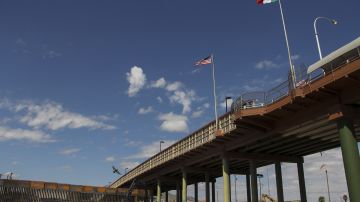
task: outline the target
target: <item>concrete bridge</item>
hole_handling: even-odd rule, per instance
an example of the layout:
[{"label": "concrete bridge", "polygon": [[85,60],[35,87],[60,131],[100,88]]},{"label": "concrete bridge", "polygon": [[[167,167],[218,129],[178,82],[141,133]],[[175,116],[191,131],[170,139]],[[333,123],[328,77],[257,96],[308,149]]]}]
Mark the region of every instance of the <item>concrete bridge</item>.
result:
[{"label": "concrete bridge", "polygon": [[[233,106],[232,111],[219,117],[219,126],[213,121],[137,166],[114,182],[110,187],[135,187],[149,190],[150,195],[146,199],[152,201],[154,193],[156,193],[156,201],[161,202],[161,193],[166,192],[165,202],[169,200],[166,193],[170,190],[177,190],[177,201],[186,202],[188,185],[194,185],[194,192],[195,201],[198,202],[198,182],[205,182],[206,194],[206,201],[215,201],[215,182],[217,177],[223,177],[224,202],[231,202],[230,174],[246,175],[247,193],[247,201],[258,202],[258,197],[256,168],[268,165],[275,164],[276,181],[278,201],[283,202],[284,198],[282,181],[281,162],[293,163],[297,165],[301,202],[307,201],[303,164],[303,156],[312,154],[341,146],[350,200],[360,202],[360,161],[357,143],[360,139],[360,49],[357,47],[334,58],[326,57],[320,62],[324,72],[317,77],[300,80],[295,84],[286,81],[276,88],[260,95],[261,99],[250,99],[245,95],[240,96]],[[210,197],[210,183],[213,190]]]}]

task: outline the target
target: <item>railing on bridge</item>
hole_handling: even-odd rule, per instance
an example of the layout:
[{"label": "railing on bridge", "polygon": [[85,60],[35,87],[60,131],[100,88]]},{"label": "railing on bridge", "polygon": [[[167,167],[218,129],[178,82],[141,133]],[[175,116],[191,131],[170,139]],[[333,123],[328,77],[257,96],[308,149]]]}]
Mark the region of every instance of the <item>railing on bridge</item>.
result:
[{"label": "railing on bridge", "polygon": [[[216,124],[214,121],[195,132],[174,144],[157,154],[127,173],[111,185],[111,187],[116,187],[127,182],[132,179],[135,178],[143,173],[148,171],[170,160],[174,159],[187,152],[203,145],[210,142],[216,138]],[[223,133],[227,133],[236,128],[233,122],[233,113],[229,113],[224,115],[219,118],[219,128]]]}]

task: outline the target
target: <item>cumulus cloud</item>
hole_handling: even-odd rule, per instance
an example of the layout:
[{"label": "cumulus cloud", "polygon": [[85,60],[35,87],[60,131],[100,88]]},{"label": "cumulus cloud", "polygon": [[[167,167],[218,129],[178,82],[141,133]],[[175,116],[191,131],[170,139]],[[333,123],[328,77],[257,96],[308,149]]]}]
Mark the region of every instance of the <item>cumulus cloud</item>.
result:
[{"label": "cumulus cloud", "polygon": [[191,115],[192,118],[197,118],[201,116],[204,112],[203,110],[197,110],[199,111],[194,111]]},{"label": "cumulus cloud", "polygon": [[102,129],[110,130],[115,128],[115,127],[98,121],[92,118],[84,116],[80,114],[67,111],[60,104],[53,102],[48,101],[44,103],[39,105],[31,102],[22,102],[17,104],[13,107],[16,112],[20,112],[24,111],[26,114],[21,117],[20,121],[25,124],[36,129],[43,127],[52,130],[56,130],[64,128],[69,128],[74,129],[79,128]]},{"label": "cumulus cloud", "polygon": [[141,108],[138,110],[138,114],[146,114],[150,113],[154,111],[152,107],[153,106],[150,106],[146,108]]},{"label": "cumulus cloud", "polygon": [[260,61],[255,64],[255,68],[260,70],[265,69],[265,70],[268,69],[279,68],[280,66],[280,65],[273,61],[269,60],[263,60],[261,61]]},{"label": "cumulus cloud", "polygon": [[195,91],[191,90],[187,91],[177,91],[179,90],[175,91],[174,92],[169,98],[171,102],[181,104],[183,107],[182,113],[186,113],[191,111],[191,105],[192,101],[196,100],[196,95]]},{"label": "cumulus cloud", "polygon": [[55,140],[49,135],[41,131],[35,130],[16,129],[13,129],[5,127],[0,126],[0,143],[1,141],[18,140],[26,140],[32,142],[40,143],[44,143],[55,142]]},{"label": "cumulus cloud", "polygon": [[155,99],[157,99],[159,103],[162,103],[163,101],[161,97],[159,96]]},{"label": "cumulus cloud", "polygon": [[115,157],[113,156],[109,156],[105,158],[105,161],[110,162],[114,162],[115,161]]},{"label": "cumulus cloud", "polygon": [[296,54],[297,55],[292,55],[291,58],[293,60],[298,60],[300,57],[300,55]]},{"label": "cumulus cloud", "polygon": [[171,132],[186,132],[188,131],[188,127],[187,123],[188,119],[187,117],[183,115],[178,115],[173,113],[173,112],[169,112],[171,113],[163,114],[159,115],[159,120],[163,121],[162,122],[160,126],[160,129],[164,131]]},{"label": "cumulus cloud", "polygon": [[134,96],[145,86],[146,82],[146,76],[143,71],[141,67],[133,66],[130,71],[129,73],[126,73],[128,82],[130,84],[127,92],[129,97],[133,97]]},{"label": "cumulus cloud", "polygon": [[[157,153],[159,152],[159,144],[160,140],[156,141],[155,141],[147,145],[144,145],[140,147],[140,151],[134,155],[127,158],[130,159],[140,159],[149,158],[153,156]],[[162,145],[162,149],[164,149],[168,147],[176,142],[175,140],[163,140],[164,142]],[[128,168],[130,168],[129,166]]]},{"label": "cumulus cloud", "polygon": [[165,87],[167,82],[166,81],[163,77],[161,78],[156,81],[151,82],[150,87],[155,88],[163,88]]},{"label": "cumulus cloud", "polygon": [[166,90],[169,91],[176,91],[180,89],[183,85],[181,82],[177,81],[174,81],[176,82],[170,83],[166,86]]},{"label": "cumulus cloud", "polygon": [[68,149],[63,149],[62,151],[58,152],[63,155],[73,155],[81,150],[80,148],[66,148]]}]

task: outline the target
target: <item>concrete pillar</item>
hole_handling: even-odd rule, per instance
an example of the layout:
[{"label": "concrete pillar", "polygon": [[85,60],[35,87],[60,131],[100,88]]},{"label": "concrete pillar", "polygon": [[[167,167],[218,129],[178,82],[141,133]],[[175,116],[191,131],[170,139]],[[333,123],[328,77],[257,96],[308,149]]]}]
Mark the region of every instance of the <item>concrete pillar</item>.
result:
[{"label": "concrete pillar", "polygon": [[215,192],[216,194],[215,185],[215,181],[216,183],[215,179],[213,182],[212,180],[212,202],[216,202],[216,197]]},{"label": "concrete pillar", "polygon": [[229,166],[229,162],[227,158],[223,157],[222,159],[222,163],[223,179],[223,188],[224,194],[223,192],[224,198],[224,202],[231,202],[231,194],[230,175]]},{"label": "concrete pillar", "polygon": [[145,189],[145,191],[144,195],[145,193],[144,197],[144,201],[146,202],[150,201],[148,199],[148,191],[149,190]]},{"label": "concrete pillar", "polygon": [[247,195],[247,201],[250,202],[251,202],[251,194],[250,179],[250,174],[246,174],[246,181]]},{"label": "concrete pillar", "polygon": [[198,202],[198,184],[196,181],[194,184],[194,202]]},{"label": "concrete pillar", "polygon": [[158,178],[157,183],[157,199],[156,197],[157,201],[157,202],[161,202],[161,182]]},{"label": "concrete pillar", "polygon": [[257,177],[256,168],[256,164],[254,160],[251,160],[250,162],[250,166],[251,182],[251,198],[252,202],[258,202],[258,190]]},{"label": "concrete pillar", "polygon": [[165,194],[165,202],[168,202],[168,191],[166,191]]},{"label": "concrete pillar", "polygon": [[338,119],[337,124],[338,128],[340,137],[340,141],[345,172],[350,201],[360,201],[360,190],[359,192],[360,184],[360,162],[359,151],[352,123],[348,120],[344,119]]},{"label": "concrete pillar", "polygon": [[182,170],[182,202],[187,202],[187,186],[186,171],[184,170]]},{"label": "concrete pillar", "polygon": [[278,202],[284,202],[283,186],[282,179],[282,175],[281,164],[280,162],[276,162],[275,164],[275,168],[276,180],[277,194]]},{"label": "concrete pillar", "polygon": [[207,173],[205,173],[205,187],[206,195],[205,193],[206,198],[206,202],[210,202],[210,194],[209,179],[209,174]]},{"label": "concrete pillar", "polygon": [[155,191],[151,190],[150,197],[150,202],[153,202],[154,196],[154,192]]},{"label": "concrete pillar", "polygon": [[297,163],[298,174],[299,182],[300,194],[301,202],[307,202],[306,191],[305,181],[304,174],[303,163],[299,162],[300,163]]}]

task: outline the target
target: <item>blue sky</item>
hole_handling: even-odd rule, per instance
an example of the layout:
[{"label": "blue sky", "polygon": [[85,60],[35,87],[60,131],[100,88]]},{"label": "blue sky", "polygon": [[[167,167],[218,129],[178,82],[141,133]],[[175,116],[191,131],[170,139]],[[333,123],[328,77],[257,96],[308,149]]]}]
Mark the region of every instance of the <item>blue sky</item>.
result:
[{"label": "blue sky", "polygon": [[[228,95],[236,97],[245,92],[266,90],[286,79],[288,68],[287,55],[278,4],[259,6],[255,4],[255,0],[227,1],[202,0],[192,1],[186,0],[173,2],[165,1],[90,1],[12,1],[1,1],[0,17],[0,173],[13,172],[20,178],[82,184],[104,185],[117,178],[111,172],[111,164],[122,168],[131,167],[158,151],[159,140],[164,140],[166,146],[183,137],[213,119],[211,70],[208,66],[194,72],[194,62],[213,53],[215,57],[219,112],[224,113],[222,100]],[[325,21],[319,21],[318,28],[323,55],[360,36],[360,27],[356,19],[360,5],[359,0],[337,1],[283,0],[284,9],[292,54],[296,65],[314,63],[318,57],[313,30],[314,17],[323,16],[337,19],[339,23],[336,27]]]}]

